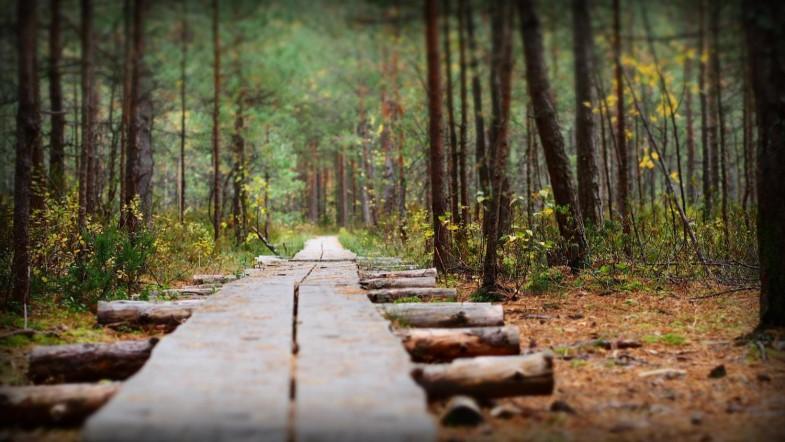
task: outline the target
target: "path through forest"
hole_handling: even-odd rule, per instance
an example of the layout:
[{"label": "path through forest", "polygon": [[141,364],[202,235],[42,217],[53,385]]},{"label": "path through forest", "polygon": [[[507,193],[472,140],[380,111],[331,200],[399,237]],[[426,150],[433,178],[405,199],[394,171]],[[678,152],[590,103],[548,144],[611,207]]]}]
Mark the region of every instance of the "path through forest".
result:
[{"label": "path through forest", "polygon": [[312,238],[292,261],[281,261],[252,272],[250,276],[226,285],[188,320],[160,342],[143,368],[125,383],[115,397],[86,423],[85,436],[87,440],[369,440],[435,439],[436,429],[426,409],[425,394],[410,377],[412,362],[398,339],[389,331],[388,324],[360,288],[355,255],[343,248],[334,236]]}]

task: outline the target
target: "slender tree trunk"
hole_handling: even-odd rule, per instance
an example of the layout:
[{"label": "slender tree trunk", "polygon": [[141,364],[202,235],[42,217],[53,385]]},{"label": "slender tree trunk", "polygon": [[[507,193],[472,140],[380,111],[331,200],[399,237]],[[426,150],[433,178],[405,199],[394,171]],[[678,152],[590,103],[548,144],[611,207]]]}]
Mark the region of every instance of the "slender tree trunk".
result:
[{"label": "slender tree trunk", "polygon": [[782,178],[785,174],[785,88],[785,66],[782,62],[785,57],[785,28],[771,24],[785,22],[785,4],[776,0],[745,0],[743,9],[749,59],[756,109],[758,136],[757,140],[758,174],[758,238],[761,286],[760,311],[760,326],[765,327],[785,326],[785,225],[785,192],[782,185]]},{"label": "slender tree trunk", "polygon": [[599,174],[595,159],[594,132],[594,119],[592,111],[594,103],[591,84],[593,52],[592,48],[593,36],[591,26],[590,10],[588,0],[573,0],[572,4],[573,14],[573,46],[575,57],[575,120],[577,162],[578,194],[582,217],[586,223],[596,225],[602,221],[602,212],[598,180]]},{"label": "slender tree trunk", "polygon": [[434,233],[434,266],[443,274],[450,264],[447,229],[440,220],[446,213],[446,203],[444,193],[444,152],[442,140],[442,96],[439,63],[439,56],[438,5],[436,0],[425,0],[426,43],[427,55],[429,119],[430,159],[431,203]]},{"label": "slender tree trunk", "polygon": [[124,52],[123,75],[122,103],[120,137],[120,192],[121,219],[122,217],[123,206],[126,202],[127,184],[126,172],[127,168],[126,163],[128,156],[126,152],[128,144],[129,123],[131,96],[131,68],[133,60],[132,55],[132,17],[131,0],[125,0],[123,8],[124,34]]},{"label": "slender tree trunk", "polygon": [[470,224],[469,182],[467,161],[468,159],[468,106],[466,44],[466,4],[467,0],[460,0],[458,16],[459,20],[458,28],[459,30],[459,50],[461,117],[459,131],[459,161],[460,193],[461,221],[464,226]]},{"label": "slender tree trunk", "polygon": [[94,60],[93,13],[92,0],[80,0],[81,10],[81,27],[80,31],[81,43],[81,92],[82,100],[81,113],[82,133],[79,175],[79,225],[84,227],[86,215],[93,213],[92,199],[94,182],[95,121],[97,107],[95,85]]},{"label": "slender tree trunk", "polygon": [[180,134],[180,146],[178,170],[178,215],[180,223],[184,223],[184,217],[186,194],[185,163],[186,127],[186,120],[187,104],[186,100],[187,66],[187,43],[188,35],[187,6],[188,0],[183,0],[181,45],[180,86],[181,115]]},{"label": "slender tree trunk", "polygon": [[142,79],[144,68],[142,60],[144,56],[144,38],[143,19],[146,11],[146,0],[134,0],[133,15],[133,22],[131,28],[132,39],[130,55],[131,63],[130,69],[128,115],[127,122],[128,131],[127,136],[125,184],[124,208],[120,223],[130,232],[138,231],[140,220],[137,215],[138,208],[135,204],[135,200],[140,197],[140,148],[139,144],[140,120],[138,113],[142,96]]},{"label": "slender tree trunk", "polygon": [[705,29],[705,0],[699,0],[699,32],[698,42],[699,50],[699,95],[701,118],[702,170],[702,183],[704,203],[704,208],[703,213],[704,219],[708,219],[711,215],[713,211],[713,194],[711,170],[711,151],[709,139],[709,120],[708,115],[706,77],[707,66],[705,54],[707,50],[706,46]]},{"label": "slender tree trunk", "polygon": [[49,91],[51,107],[50,153],[49,170],[49,181],[53,196],[56,200],[62,200],[65,194],[65,155],[64,144],[65,122],[65,111],[63,105],[63,97],[60,68],[62,52],[62,44],[61,25],[62,17],[60,0],[51,0],[51,12],[52,16],[49,31]]},{"label": "slender tree trunk", "polygon": [[497,251],[499,244],[500,229],[503,224],[502,216],[503,197],[509,151],[509,142],[508,138],[511,95],[512,54],[512,12],[511,3],[497,2],[492,5],[492,52],[491,87],[494,107],[492,111],[490,157],[494,159],[492,166],[493,171],[490,203],[484,218],[485,243],[486,247],[484,258],[482,287],[490,292],[495,289],[497,277]]},{"label": "slender tree trunk", "polygon": [[[616,145],[618,160],[618,190],[619,208],[624,234],[630,239],[629,186],[629,174],[628,153],[626,137],[624,93],[623,68],[621,62],[621,31],[620,0],[613,0],[614,32],[613,46],[617,104],[616,115],[617,120]],[[629,247],[630,241],[625,241],[625,251],[628,255],[632,252]]]},{"label": "slender tree trunk", "polygon": [[[479,76],[478,55],[478,51],[475,36],[473,15],[471,5],[471,1],[466,0],[466,19],[467,39],[469,50],[469,64],[471,69],[472,81],[473,108],[475,124],[475,135],[476,139],[475,154],[475,161],[478,172],[479,182],[477,188],[481,192],[486,196],[490,194],[489,185],[489,173],[486,158],[486,150],[485,125],[483,113],[482,90]],[[479,217],[479,210],[476,211]]]},{"label": "slender tree trunk", "polygon": [[567,243],[566,250],[569,265],[574,269],[585,266],[588,250],[581,217],[579,212],[568,161],[564,147],[564,143],[558,123],[544,61],[542,38],[539,19],[536,14],[532,0],[519,0],[518,4],[521,21],[521,33],[523,40],[528,91],[535,114],[535,119],[545,155],[556,204],[567,209],[555,212],[561,235]]},{"label": "slender tree trunk", "polygon": [[373,224],[373,220],[370,197],[372,182],[368,144],[368,125],[365,104],[365,97],[367,94],[367,88],[361,85],[358,89],[358,108],[359,120],[357,129],[357,133],[361,140],[362,147],[361,168],[362,169],[360,191],[360,200],[364,226],[370,226]]},{"label": "slender tree trunk", "polygon": [[36,144],[40,142],[40,122],[39,105],[36,100],[37,96],[35,79],[37,36],[37,5],[35,0],[19,0],[17,4],[18,68],[18,83],[17,134],[14,187],[13,240],[13,257],[12,261],[13,289],[12,300],[21,305],[27,305],[30,285],[29,227],[30,219],[32,154]]},{"label": "slender tree trunk", "polygon": [[718,134],[716,147],[713,158],[714,162],[712,166],[717,176],[714,178],[719,180],[719,187],[721,194],[721,213],[726,244],[729,240],[728,235],[728,206],[727,147],[725,129],[725,122],[722,99],[720,51],[719,42],[719,34],[720,4],[713,1],[710,12],[711,44],[712,48],[710,52],[711,86],[713,92],[711,98],[715,108],[718,126],[715,130]]},{"label": "slender tree trunk", "polygon": [[214,57],[213,70],[214,99],[212,117],[212,148],[213,182],[213,218],[214,240],[217,241],[220,234],[221,212],[221,202],[220,198],[221,194],[220,167],[220,136],[219,132],[220,116],[220,100],[221,96],[220,85],[220,56],[221,52],[220,47],[219,22],[219,0],[212,0],[212,25]]},{"label": "slender tree trunk", "polygon": [[455,118],[453,92],[452,67],[449,24],[450,20],[450,0],[442,0],[443,12],[442,27],[443,35],[444,63],[446,83],[446,102],[448,119],[447,122],[448,125],[447,130],[450,153],[448,162],[449,178],[451,222],[456,225],[460,224],[458,170],[458,143],[455,124]]},{"label": "slender tree trunk", "polygon": [[[687,190],[687,199],[689,204],[694,204],[696,199],[695,178],[695,143],[693,122],[692,99],[692,91],[688,84],[686,88],[684,102],[685,108],[686,130],[687,160],[686,182]],[[693,61],[688,56],[684,63],[684,77],[686,82],[690,82],[692,78],[692,65]]]},{"label": "slender tree trunk", "polygon": [[[243,209],[245,205],[243,201],[244,197],[245,177],[245,140],[243,134],[245,124],[244,119],[244,108],[245,92],[242,88],[237,99],[237,108],[235,118],[233,147],[234,149],[234,169],[233,184],[232,217],[235,239],[235,244],[240,245],[245,239],[246,233],[244,228],[245,224],[244,220],[245,216]],[[237,70],[241,71],[238,65]]]}]

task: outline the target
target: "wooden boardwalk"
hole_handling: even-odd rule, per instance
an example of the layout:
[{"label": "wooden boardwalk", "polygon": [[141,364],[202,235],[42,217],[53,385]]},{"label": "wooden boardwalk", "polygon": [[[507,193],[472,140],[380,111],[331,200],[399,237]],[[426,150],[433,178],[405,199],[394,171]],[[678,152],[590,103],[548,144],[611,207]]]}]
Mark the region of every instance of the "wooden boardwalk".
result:
[{"label": "wooden boardwalk", "polygon": [[342,248],[336,237],[320,237],[306,243],[306,247],[291,260],[253,272],[250,277],[228,284],[196,310],[188,321],[158,343],[145,367],[125,383],[115,397],[86,423],[84,437],[88,441],[244,440],[269,441],[322,440],[434,440],[436,433],[435,424],[427,413],[425,394],[410,377],[412,367],[409,357],[382,317],[360,289],[354,255]]}]

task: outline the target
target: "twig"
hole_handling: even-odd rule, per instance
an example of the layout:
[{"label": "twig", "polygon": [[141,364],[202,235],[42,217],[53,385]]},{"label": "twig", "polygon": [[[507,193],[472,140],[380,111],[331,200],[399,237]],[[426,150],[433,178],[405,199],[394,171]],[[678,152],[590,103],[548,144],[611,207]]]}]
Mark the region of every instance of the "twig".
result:
[{"label": "twig", "polygon": [[[275,254],[275,256],[280,257],[279,253],[276,249],[269,241],[257,228],[253,227],[251,227],[251,228],[257,236],[269,250]],[[284,247],[285,249],[285,244]]]},{"label": "twig", "polygon": [[700,296],[689,298],[689,302],[690,301],[702,300],[721,296],[725,294],[728,294],[742,291],[757,290],[761,288],[758,286],[747,286],[745,287],[739,287],[722,291]]}]

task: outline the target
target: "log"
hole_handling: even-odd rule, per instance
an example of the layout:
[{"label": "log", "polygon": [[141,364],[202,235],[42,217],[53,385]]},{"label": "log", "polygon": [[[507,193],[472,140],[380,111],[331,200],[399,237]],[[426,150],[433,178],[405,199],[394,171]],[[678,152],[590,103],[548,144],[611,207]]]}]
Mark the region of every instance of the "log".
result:
[{"label": "log", "polygon": [[106,403],[118,390],[120,383],[101,383],[99,384],[68,384],[40,386],[0,386],[0,426],[6,427],[11,426],[33,427],[46,426],[72,426],[81,424],[86,418]]},{"label": "log", "polygon": [[430,399],[437,399],[457,395],[465,395],[483,399],[528,395],[550,395],[554,389],[553,356],[549,351],[521,356],[489,356],[456,360],[450,363],[421,366],[414,369],[412,373],[413,378],[424,388]]},{"label": "log", "polygon": [[398,271],[376,271],[366,272],[361,275],[365,278],[406,278],[429,277],[438,277],[436,268],[429,268],[427,269],[404,270]]},{"label": "log", "polygon": [[417,298],[421,301],[455,301],[457,297],[457,290],[450,288],[405,288],[385,289],[373,290],[368,292],[368,298],[375,303],[389,303],[408,298]]},{"label": "log", "polygon": [[405,348],[415,362],[448,362],[463,357],[516,355],[520,353],[520,332],[517,326],[505,326],[503,327],[485,327],[446,329],[435,328],[421,329],[399,329],[394,333],[401,338]]},{"label": "log", "polygon": [[466,327],[499,326],[504,324],[504,315],[502,306],[489,303],[451,303],[422,303],[379,304],[381,312],[389,319],[396,322],[398,326],[407,327]]},{"label": "log", "polygon": [[201,296],[210,295],[215,293],[220,289],[217,287],[182,287],[184,288],[168,289],[164,290],[160,292],[160,294],[167,295],[192,295]]},{"label": "log", "polygon": [[361,280],[360,283],[363,288],[370,289],[399,288],[426,287],[436,287],[436,281],[435,277],[406,277],[404,278],[374,278]]},{"label": "log", "polygon": [[111,326],[125,325],[136,326],[146,326],[161,327],[168,331],[172,330],[189,317],[194,309],[201,305],[205,301],[199,300],[181,300],[155,303],[144,301],[114,301],[108,302],[102,301],[98,302],[97,316],[99,324]]},{"label": "log", "polygon": [[27,376],[35,384],[47,383],[93,382],[104,379],[119,380],[127,379],[142,367],[149,357],[152,350],[158,341],[158,337],[145,340],[137,340],[95,344],[90,343],[52,346],[37,346],[28,354],[28,369]]},{"label": "log", "polygon": [[226,275],[216,274],[212,275],[208,274],[197,274],[192,277],[192,282],[195,284],[211,284],[215,283],[222,284],[238,279],[237,275]]},{"label": "log", "polygon": [[484,417],[480,408],[476,401],[472,398],[467,396],[453,396],[448,402],[440,420],[444,426],[476,426],[484,421]]}]

